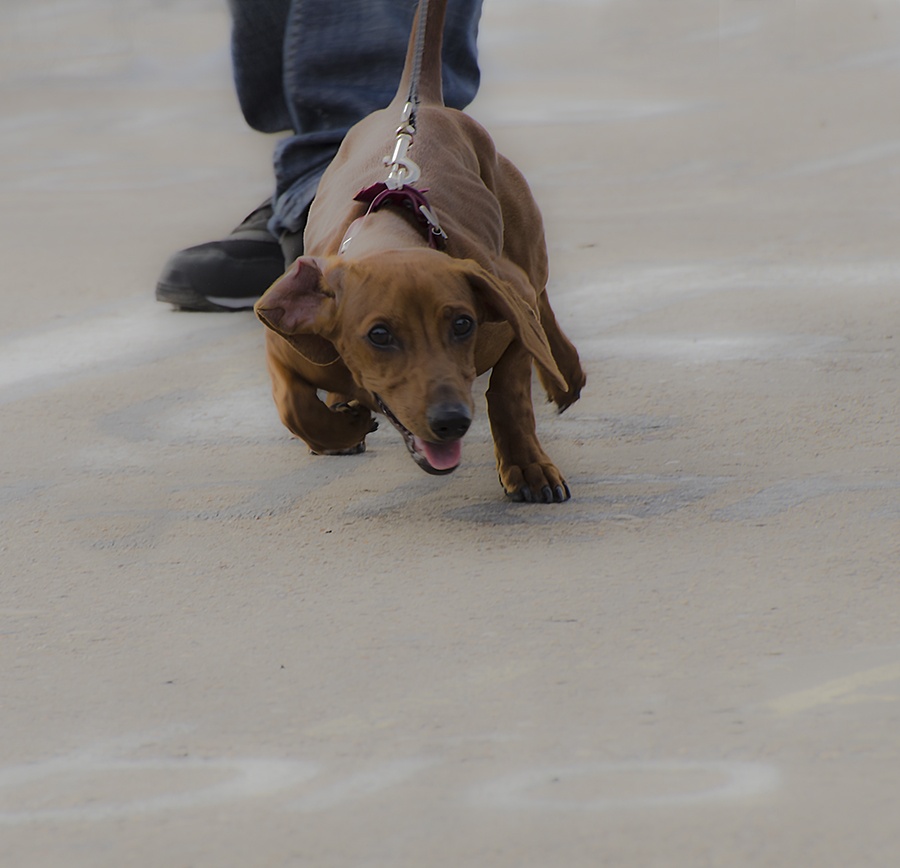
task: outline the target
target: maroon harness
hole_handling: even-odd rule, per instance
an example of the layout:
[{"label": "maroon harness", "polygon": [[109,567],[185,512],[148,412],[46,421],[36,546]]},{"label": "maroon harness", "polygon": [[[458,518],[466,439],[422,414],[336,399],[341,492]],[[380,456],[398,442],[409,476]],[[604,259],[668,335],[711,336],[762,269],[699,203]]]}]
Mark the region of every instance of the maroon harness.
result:
[{"label": "maroon harness", "polygon": [[363,189],[353,198],[357,201],[369,203],[368,213],[374,212],[386,205],[393,206],[412,217],[416,225],[424,234],[431,248],[440,250],[444,248],[447,237],[424,195],[426,191],[404,184],[396,189],[391,189],[385,182],[379,182]]}]

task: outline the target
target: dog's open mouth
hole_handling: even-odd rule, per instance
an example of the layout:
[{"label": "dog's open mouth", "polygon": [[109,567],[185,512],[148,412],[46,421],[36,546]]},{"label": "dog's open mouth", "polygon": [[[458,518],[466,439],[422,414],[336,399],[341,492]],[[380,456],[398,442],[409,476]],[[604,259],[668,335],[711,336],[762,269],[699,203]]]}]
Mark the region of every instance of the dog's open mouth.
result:
[{"label": "dog's open mouth", "polygon": [[419,467],[431,474],[440,475],[451,473],[457,468],[461,460],[461,440],[439,443],[424,441],[405,427],[376,393],[375,397],[380,410],[401,434],[410,453]]}]

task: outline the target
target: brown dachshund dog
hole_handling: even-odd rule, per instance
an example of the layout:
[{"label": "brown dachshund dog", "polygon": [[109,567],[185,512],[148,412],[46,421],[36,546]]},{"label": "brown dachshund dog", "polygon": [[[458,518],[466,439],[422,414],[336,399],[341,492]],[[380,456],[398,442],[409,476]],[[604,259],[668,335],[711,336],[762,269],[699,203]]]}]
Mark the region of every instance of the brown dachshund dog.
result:
[{"label": "brown dachshund dog", "polygon": [[385,155],[395,142],[415,62],[415,25],[399,90],[391,105],[368,116],[350,130],[319,186],[304,235],[304,253],[256,304],[256,314],[267,327],[267,358],[275,401],[283,423],[315,453],[350,454],[365,451],[365,436],[377,427],[371,414],[381,412],[398,428],[418,465],[430,473],[449,473],[460,464],[462,439],[473,418],[472,384],[477,375],[491,369],[487,405],[500,480],[506,494],[516,501],[562,502],[571,496],[566,482],[537,440],[531,394],[532,367],[560,412],[576,401],[586,380],[576,350],[558,326],[546,294],[548,264],[541,215],[523,176],[498,152],[486,131],[467,115],[442,105],[440,48],[446,0],[431,0],[428,9],[411,154],[421,172],[422,186],[385,194],[387,207],[378,207],[377,192],[385,192]]}]

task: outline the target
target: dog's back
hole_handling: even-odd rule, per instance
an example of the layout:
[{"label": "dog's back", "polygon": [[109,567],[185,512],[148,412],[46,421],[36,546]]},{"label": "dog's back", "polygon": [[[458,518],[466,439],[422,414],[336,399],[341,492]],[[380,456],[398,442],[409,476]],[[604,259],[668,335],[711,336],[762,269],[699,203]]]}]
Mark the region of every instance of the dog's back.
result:
[{"label": "dog's back", "polygon": [[[498,256],[516,264],[526,272],[530,284],[539,293],[547,282],[547,258],[540,212],[524,177],[514,165],[497,152],[489,133],[469,115],[443,105],[441,47],[446,0],[429,0],[417,93],[416,132],[410,155],[422,171],[419,186],[427,190],[428,199],[448,236],[446,252],[455,258],[473,259],[486,268],[496,269]],[[310,255],[337,254],[349,224],[366,213],[366,205],[353,200],[360,188],[382,181],[386,172],[384,161],[391,148],[413,76],[419,19],[417,13],[398,90],[390,105],[369,115],[352,128],[322,180],[305,234],[305,252]]]}]

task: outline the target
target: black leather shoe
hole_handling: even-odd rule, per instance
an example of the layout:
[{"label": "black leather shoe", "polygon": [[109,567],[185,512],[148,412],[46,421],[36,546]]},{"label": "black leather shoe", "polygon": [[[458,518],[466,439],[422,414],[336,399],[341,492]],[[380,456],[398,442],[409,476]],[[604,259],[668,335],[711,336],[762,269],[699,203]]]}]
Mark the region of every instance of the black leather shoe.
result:
[{"label": "black leather shoe", "polygon": [[177,252],[166,262],[156,286],[156,299],[184,310],[205,311],[235,311],[249,309],[265,291],[285,271],[285,258],[278,240],[267,231],[267,223],[272,214],[271,199],[253,212],[224,239],[194,246]]}]

